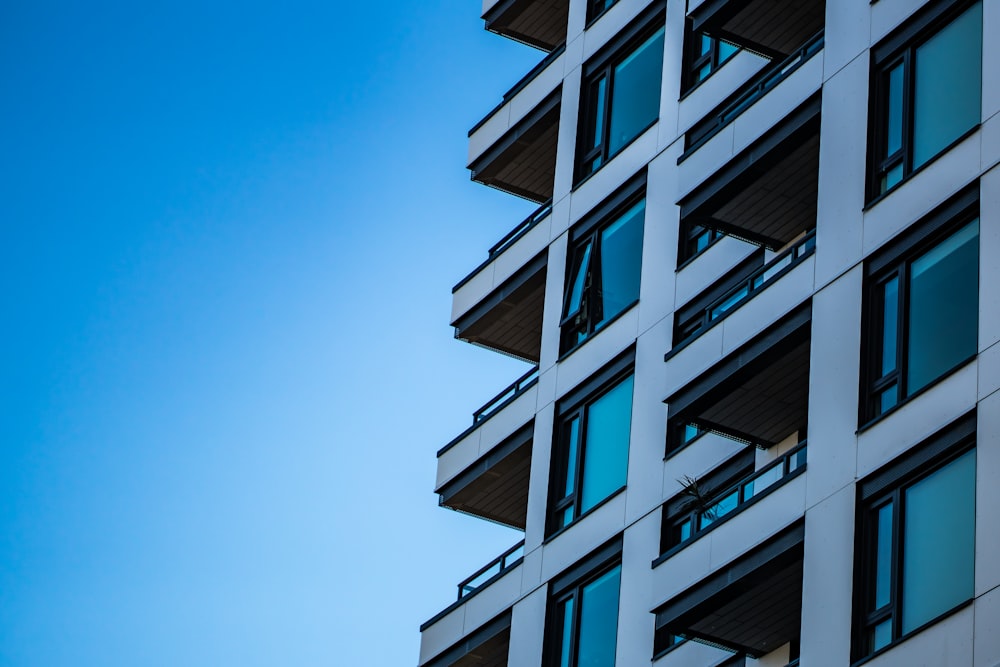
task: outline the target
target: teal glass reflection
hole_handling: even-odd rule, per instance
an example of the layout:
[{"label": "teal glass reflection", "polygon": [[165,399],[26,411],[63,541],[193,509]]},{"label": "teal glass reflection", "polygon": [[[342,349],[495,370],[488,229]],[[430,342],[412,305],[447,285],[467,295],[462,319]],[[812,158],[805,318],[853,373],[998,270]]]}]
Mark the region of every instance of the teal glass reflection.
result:
[{"label": "teal glass reflection", "polygon": [[917,168],[935,156],[963,134],[980,122],[982,93],[982,3],[977,3],[918,48],[915,55],[913,130],[913,168]]},{"label": "teal glass reflection", "polygon": [[927,385],[976,352],[978,333],[978,291],[979,225],[976,219],[912,262],[910,273],[908,372],[906,390],[907,396]]},{"label": "teal glass reflection", "polygon": [[972,597],[974,593],[976,453],[972,450],[905,490],[903,549],[902,632],[907,633],[923,625]]},{"label": "teal glass reflection", "polygon": [[884,284],[882,292],[883,302],[883,319],[882,323],[883,337],[883,343],[881,352],[882,360],[881,374],[883,376],[895,370],[897,353],[899,298],[899,277],[894,277]]},{"label": "teal glass reflection", "polygon": [[890,70],[887,76],[888,86],[886,134],[885,157],[891,156],[902,148],[903,130],[903,116],[904,112],[903,95],[904,69],[902,63]]},{"label": "teal glass reflection", "polygon": [[732,56],[739,51],[739,47],[731,43],[719,40],[719,56],[718,61],[720,66]]},{"label": "teal glass reflection", "polygon": [[583,588],[581,593],[580,624],[578,636],[576,667],[614,667],[617,635],[620,580],[621,567],[617,566]]},{"label": "teal glass reflection", "polygon": [[560,646],[560,667],[570,667],[570,662],[572,651],[573,634],[572,629],[574,610],[574,598],[568,598],[562,605],[562,640]]},{"label": "teal glass reflection", "polygon": [[615,154],[654,121],[659,116],[660,90],[664,44],[664,31],[662,27],[640,46],[620,64],[614,68],[613,77],[608,155]]},{"label": "teal glass reflection", "polygon": [[878,610],[890,602],[893,517],[893,504],[889,503],[878,509],[876,516],[876,542],[874,603],[871,610]]},{"label": "teal glass reflection", "polygon": [[621,312],[639,298],[639,293],[645,202],[641,200],[607,228],[601,232],[601,264],[602,320],[610,319]]},{"label": "teal glass reflection", "polygon": [[885,647],[891,642],[891,619],[882,622],[876,626],[873,631],[871,651],[873,652]]},{"label": "teal glass reflection", "polygon": [[577,250],[571,272],[571,285],[565,307],[563,316],[568,317],[578,312],[582,304],[582,299],[589,267],[591,251],[591,244],[588,242],[581,250]]},{"label": "teal glass reflection", "polygon": [[603,138],[604,130],[606,100],[607,78],[603,77],[597,81],[596,85],[592,86],[587,108],[591,110],[593,116],[588,130],[586,146],[589,150],[599,146]]},{"label": "teal glass reflection", "polygon": [[573,493],[575,484],[577,455],[579,435],[579,418],[574,418],[569,424],[567,428],[567,459],[566,474],[563,486],[563,498]]},{"label": "teal glass reflection", "polygon": [[631,375],[602,396],[588,408],[580,506],[579,513],[585,512],[626,484],[633,387],[633,378]]}]

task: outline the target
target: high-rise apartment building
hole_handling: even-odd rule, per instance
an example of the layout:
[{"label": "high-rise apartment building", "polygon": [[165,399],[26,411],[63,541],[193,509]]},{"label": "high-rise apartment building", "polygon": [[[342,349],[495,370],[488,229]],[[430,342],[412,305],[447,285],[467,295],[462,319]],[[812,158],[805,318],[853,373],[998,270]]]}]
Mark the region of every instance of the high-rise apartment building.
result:
[{"label": "high-rise apartment building", "polygon": [[738,665],[995,667],[1000,664],[1000,164],[1000,0],[483,0],[486,28],[548,53],[469,134],[472,180],[536,201],[541,207],[490,250],[487,260],[454,288],[453,322],[457,338],[531,362],[533,368],[474,415],[473,425],[438,452],[437,494],[445,507],[524,530],[523,541],[459,585],[458,600],[422,626],[420,667],[706,667]]}]

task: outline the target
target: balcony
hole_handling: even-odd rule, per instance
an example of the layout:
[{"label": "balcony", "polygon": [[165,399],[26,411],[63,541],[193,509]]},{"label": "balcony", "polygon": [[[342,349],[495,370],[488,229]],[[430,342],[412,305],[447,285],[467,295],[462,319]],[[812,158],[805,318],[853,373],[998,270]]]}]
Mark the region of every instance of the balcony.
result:
[{"label": "balcony", "polygon": [[569,0],[485,0],[483,17],[487,30],[545,51],[551,51],[566,40],[569,4]]},{"label": "balcony", "polygon": [[561,86],[546,97],[507,129],[508,122],[498,126],[504,133],[494,140],[497,129],[494,125],[505,119],[492,118],[470,136],[470,159],[469,166],[472,180],[536,202],[540,204],[552,199],[561,96]]},{"label": "balcony", "polygon": [[509,611],[488,622],[445,650],[425,660],[425,653],[431,651],[433,642],[426,632],[433,624],[435,618],[421,626],[422,638],[420,667],[507,667],[510,637],[511,615]]},{"label": "balcony", "polygon": [[811,307],[807,305],[799,308],[727,356],[668,397],[668,456],[693,443],[701,433],[711,432],[739,442],[767,450],[801,430],[807,422],[809,386]]},{"label": "balcony", "polygon": [[683,638],[758,659],[788,644],[797,644],[801,629],[802,587],[804,524],[799,521],[766,542],[713,572],[655,609],[654,651],[660,655]]},{"label": "balcony", "polygon": [[739,45],[748,50],[768,57],[782,59],[791,54],[811,36],[822,30],[825,24],[825,0],[700,0],[690,0],[688,15],[692,21],[694,30]]}]

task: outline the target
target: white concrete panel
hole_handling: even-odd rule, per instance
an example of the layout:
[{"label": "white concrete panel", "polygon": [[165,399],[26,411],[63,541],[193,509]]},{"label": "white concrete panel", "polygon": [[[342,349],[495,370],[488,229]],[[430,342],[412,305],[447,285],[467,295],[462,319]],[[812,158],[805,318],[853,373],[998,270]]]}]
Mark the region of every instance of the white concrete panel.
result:
[{"label": "white concrete panel", "polygon": [[980,182],[981,207],[980,218],[980,238],[979,349],[983,350],[1000,340],[1000,289],[995,288],[1000,284],[1000,169],[994,169],[983,176]]},{"label": "white concrete panel", "polygon": [[679,201],[687,195],[729,161],[733,155],[734,132],[735,124],[731,123],[721,130],[697,150],[684,160],[678,167],[678,189],[675,201]]},{"label": "white concrete panel", "polygon": [[678,95],[681,88],[681,78],[683,70],[683,53],[684,21],[675,18],[684,14],[685,0],[667,0],[667,18],[665,30],[663,69],[660,105],[660,120],[658,124],[658,146],[661,151],[671,145],[678,137]]},{"label": "white concrete panel", "polygon": [[701,477],[708,473],[737,453],[745,449],[745,445],[712,433],[706,433],[689,446],[677,452],[663,462],[663,485],[660,498],[665,501],[680,493],[683,488],[680,481],[685,477]]},{"label": "white concrete panel", "polygon": [[557,370],[555,366],[550,366],[548,369],[540,372],[536,389],[537,395],[536,410],[540,411],[554,401],[556,397],[556,388]]},{"label": "white concrete panel", "polygon": [[570,226],[570,208],[571,196],[567,194],[558,200],[554,201],[550,218],[550,234],[549,241],[553,241],[566,232]]},{"label": "white concrete panel", "polygon": [[521,597],[521,565],[512,569],[501,577],[487,586],[477,591],[475,595],[468,597],[464,605],[466,609],[464,628],[465,635],[471,633],[513,605]]},{"label": "white concrete panel", "polygon": [[[561,317],[568,248],[568,235],[564,233],[549,245],[542,322],[542,332],[539,369],[543,372],[554,368],[559,356],[560,335],[559,324]],[[540,397],[546,397],[548,393],[541,393]]]},{"label": "white concrete panel", "polygon": [[535,413],[537,385],[527,390],[506,406],[482,423],[479,429],[482,433],[479,446],[480,457],[485,454],[531,420]]},{"label": "white concrete panel", "polygon": [[508,665],[520,667],[540,667],[542,662],[543,646],[543,631],[545,620],[547,594],[545,588],[540,588],[514,605],[512,609],[510,641],[510,647],[508,657]]},{"label": "white concrete panel", "polygon": [[648,0],[619,0],[587,29],[584,35],[584,61],[588,60],[600,50],[606,43],[620,32],[643,10],[649,5]]},{"label": "white concrete panel", "polygon": [[486,266],[460,288],[452,296],[451,322],[454,322],[477,305],[492,292],[494,285],[495,261]]},{"label": "white concrete panel", "polygon": [[981,171],[985,172],[995,167],[1000,161],[1000,113],[986,120],[983,124],[981,131],[982,138],[981,157]]},{"label": "white concrete panel", "polygon": [[597,171],[579,185],[573,193],[571,204],[571,221],[577,221],[589,212],[617,188],[639,172],[656,155],[656,124],[643,133],[624,149],[615,155]]},{"label": "white concrete panel", "polygon": [[910,0],[891,2],[876,2],[871,5],[871,27],[870,44],[875,45],[912,15],[925,2],[915,2]]},{"label": "white concrete panel", "polygon": [[550,239],[552,216],[548,215],[503,252],[491,263],[495,266],[494,277],[494,288],[498,287],[505,281],[511,277],[525,265],[546,248]]},{"label": "white concrete panel", "polygon": [[732,518],[701,539],[711,541],[710,564],[713,570],[731,562],[755,546],[764,542],[784,528],[803,516],[805,509],[805,477],[800,475]]},{"label": "white concrete panel", "polygon": [[1000,589],[995,589],[989,593],[977,599],[975,603],[974,656],[974,667],[1000,667],[1000,632],[996,632],[1000,625]]},{"label": "white concrete panel", "polygon": [[863,269],[858,266],[813,296],[809,381],[807,506],[812,506],[845,486],[853,483],[856,475],[857,422],[859,401],[862,292]]},{"label": "white concrete panel", "polygon": [[438,457],[436,483],[435,489],[462,472],[479,458],[481,434],[481,429],[476,429]]},{"label": "white concrete panel", "polygon": [[557,396],[562,396],[590,377],[606,363],[610,361],[629,346],[636,339],[638,315],[637,310],[634,306],[609,325],[598,332],[563,359],[559,364],[557,378]]},{"label": "white concrete panel", "polygon": [[[869,45],[870,25],[871,16],[870,5],[867,0],[842,0],[826,3],[825,34],[834,37],[825,43],[824,68],[824,77],[827,81],[851,61],[865,53]],[[867,89],[864,94],[867,98]]]},{"label": "white concrete panel", "polygon": [[973,361],[893,412],[871,427],[859,434],[857,475],[861,479],[975,407],[977,398],[977,363]]},{"label": "white concrete panel", "polygon": [[731,237],[723,237],[697,257],[676,272],[676,283],[675,304],[678,309],[695,297],[756,251],[758,247]]},{"label": "white concrete panel", "polygon": [[974,619],[973,607],[969,606],[921,632],[917,633],[881,655],[864,664],[870,667],[972,667]]},{"label": "white concrete panel", "polygon": [[571,192],[573,184],[575,151],[579,111],[579,105],[582,83],[582,69],[579,67],[566,73],[562,87],[555,170],[554,175],[553,200],[558,201]]},{"label": "white concrete panel", "polygon": [[[825,83],[822,104],[821,147],[835,146],[835,150],[820,150],[819,177],[821,183],[833,183],[837,187],[820,187],[817,200],[816,265],[816,285],[824,285],[861,259],[862,253],[863,217],[867,140],[867,105],[857,103],[861,99],[866,99],[868,91],[868,58],[861,55]],[[832,7],[851,6],[857,3],[827,3],[828,16]]]},{"label": "white concrete panel", "polygon": [[510,107],[510,127],[512,127],[534,109],[555,90],[561,84],[565,68],[564,55],[560,55],[540,72],[506,104]]},{"label": "white concrete panel", "polygon": [[863,249],[866,256],[878,248],[891,238],[932,210],[942,202],[978,177],[980,169],[980,132],[976,132],[958,145],[929,164],[864,214],[864,234]]},{"label": "white concrete panel", "polygon": [[716,326],[723,328],[723,354],[727,355],[735,350],[799,305],[809,299],[813,291],[815,260],[814,256],[806,259],[793,269],[747,302]]},{"label": "white concrete panel", "polygon": [[711,572],[709,562],[711,550],[710,540],[706,537],[694,541],[652,569],[651,589],[653,602],[650,609],[660,606],[702,579]]},{"label": "white concrete panel", "polygon": [[664,399],[683,387],[702,372],[716,363],[722,358],[723,331],[721,326],[715,326],[694,340],[666,362],[666,376],[668,380],[667,390]]},{"label": "white concrete panel", "polygon": [[511,126],[510,105],[504,105],[471,135],[468,141],[467,165],[469,165],[486,152]]},{"label": "white concrete panel", "polygon": [[[855,494],[853,484],[811,508],[806,512],[803,570],[803,600],[808,602],[802,608],[801,661],[803,665],[846,665],[850,663]],[[807,477],[816,473],[817,468],[810,462]]]},{"label": "white concrete panel", "polygon": [[660,339],[644,335],[638,339],[634,383],[634,394],[628,468],[628,492],[626,521],[631,522],[657,507],[661,499],[662,479],[662,462],[666,432],[666,407],[661,400],[664,382],[662,363],[663,346]]},{"label": "white concrete panel", "polygon": [[1000,485],[996,484],[1000,476],[1000,395],[996,394],[980,403],[977,414],[976,491],[976,561],[975,594],[980,595],[1000,585],[1000,512]]},{"label": "white concrete panel", "polygon": [[978,362],[979,368],[979,375],[978,379],[979,383],[978,394],[980,401],[991,395],[1000,389],[1000,344],[994,344],[979,354]]},{"label": "white concrete panel", "polygon": [[[550,403],[536,414],[535,420],[530,468],[530,479],[528,495],[525,537],[525,552],[533,555],[543,542],[546,519],[548,483],[549,478],[553,435],[554,413],[554,404]],[[532,566],[532,576],[537,576],[538,566]]]},{"label": "white concrete panel", "polygon": [[823,51],[815,55],[753,105],[742,113],[733,123],[735,127],[734,152],[738,153],[764,134],[773,126],[822,87],[823,80]]},{"label": "white concrete panel", "polygon": [[581,23],[581,29],[579,33],[573,33],[567,43],[564,53],[564,73],[569,72],[581,66],[584,61],[584,49],[585,41]]},{"label": "white concrete panel", "polygon": [[650,612],[650,588],[651,570],[648,564],[657,556],[659,541],[659,515],[651,515],[629,527],[625,532],[622,559],[622,573],[619,606],[618,638],[616,652],[616,665],[642,665],[649,661],[654,638],[655,617]]},{"label": "white concrete panel", "polygon": [[450,647],[461,639],[463,635],[465,612],[466,607],[462,605],[432,625],[421,632],[421,639],[419,663],[423,664]]},{"label": "white concrete panel", "polygon": [[625,492],[618,494],[566,529],[543,546],[543,555],[542,574],[543,580],[549,580],[569,567],[593,550],[606,542],[623,530],[624,524]]},{"label": "white concrete panel", "polygon": [[[675,151],[669,150],[650,162],[647,178],[647,190],[639,306],[639,332],[645,331],[668,315],[673,308],[673,285],[675,274],[673,268],[676,264],[678,223],[678,210],[667,194],[674,189],[667,184],[672,182],[677,169],[674,165]],[[669,343],[669,338],[660,352],[661,356]]]},{"label": "white concrete panel", "polygon": [[728,60],[707,79],[695,88],[682,99],[679,105],[678,129],[680,133],[684,133],[696,123],[704,118],[730,95],[759,72],[770,61],[745,51],[740,51]]},{"label": "white concrete panel", "polygon": [[983,25],[985,38],[983,42],[983,56],[982,60],[983,74],[982,96],[983,120],[988,119],[1000,112],[1000,86],[997,85],[1000,80],[1000,41],[994,37],[1000,34],[1000,6],[995,2],[985,1],[983,5]]},{"label": "white concrete panel", "polygon": [[520,583],[522,596],[526,595],[533,591],[543,584],[541,577],[542,551],[540,544],[530,551],[525,552],[520,570],[521,574],[521,579]]}]

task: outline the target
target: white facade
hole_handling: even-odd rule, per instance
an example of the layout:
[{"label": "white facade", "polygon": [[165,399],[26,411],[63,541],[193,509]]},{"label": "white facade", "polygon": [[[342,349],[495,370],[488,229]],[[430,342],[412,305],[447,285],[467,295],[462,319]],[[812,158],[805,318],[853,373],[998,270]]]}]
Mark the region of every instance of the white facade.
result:
[{"label": "white facade", "polygon": [[[1000,369],[1000,3],[995,0],[618,0],[602,11],[587,0],[483,0],[484,17],[492,30],[551,50],[542,67],[470,134],[469,161],[474,179],[546,203],[487,263],[456,287],[452,314],[458,337],[529,360],[538,366],[438,454],[437,490],[446,506],[524,529],[524,546],[470,585],[467,595],[422,626],[420,666],[611,667],[607,654],[589,653],[578,637],[595,574],[614,566],[619,582],[613,664],[691,667],[743,664],[845,667],[852,664],[993,667],[1000,665]],[[617,148],[614,121],[627,115],[609,91],[629,81],[629,55],[663,29],[658,116]],[[643,206],[638,300],[611,314],[613,243],[609,225],[638,200]],[[597,400],[624,377],[633,378],[625,464],[612,453],[583,470],[601,450]],[[921,517],[920,500],[964,452],[974,452],[974,502],[932,505],[938,515]],[[962,308],[962,294],[941,295],[969,259],[947,244],[977,219],[978,273],[977,309]],[[692,82],[692,25],[745,47]],[[981,59],[979,79],[958,55],[947,78],[932,71],[951,55],[944,34],[961,19],[975,25],[981,12],[981,54],[967,36],[954,42]],[[781,481],[705,518],[730,488],[780,460]],[[945,127],[978,89],[982,116],[940,138],[924,139],[922,122]],[[590,237],[594,254],[585,283],[582,315],[572,320],[574,264]],[[890,82],[897,61],[903,64],[902,158],[894,157],[895,90]],[[937,525],[939,544],[962,544],[965,521],[974,521],[974,547],[916,548],[924,524]],[[689,257],[680,240],[696,222],[723,235]],[[593,173],[580,165],[594,123],[605,141]],[[606,70],[607,115],[599,122],[587,106]],[[555,516],[567,465],[580,467],[566,499],[569,521]],[[887,501],[896,513],[883,550],[874,513]],[[622,464],[625,484],[591,504],[586,490],[613,483],[616,464]],[[559,606],[574,595],[578,616],[565,644]],[[668,524],[690,514],[706,528],[675,539]],[[928,593],[916,573],[920,567],[939,570],[944,592]],[[708,499],[698,505],[683,480],[702,480]],[[686,317],[719,307],[700,327],[684,331]],[[588,328],[583,343],[566,344],[567,329]],[[689,422],[703,432],[687,444],[678,433]],[[929,160],[919,157],[927,141],[944,144]],[[706,136],[700,128],[722,111],[729,112]],[[921,320],[925,301],[947,310]],[[896,274],[903,296],[884,296]],[[890,172],[893,159],[902,159],[898,184]],[[930,320],[945,333],[919,330]],[[922,364],[931,379],[917,386]],[[880,405],[883,390],[899,392]],[[946,87],[925,100],[932,84]]]}]

